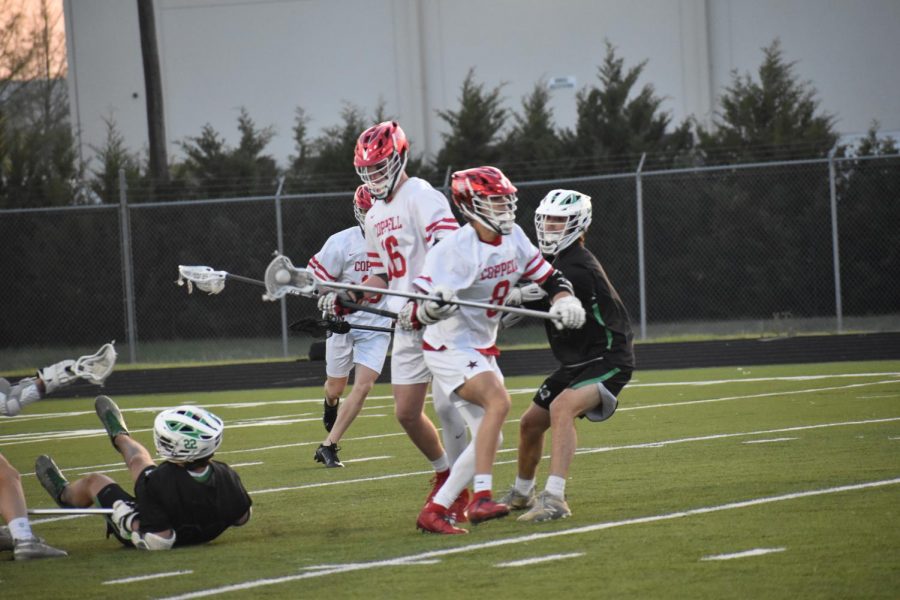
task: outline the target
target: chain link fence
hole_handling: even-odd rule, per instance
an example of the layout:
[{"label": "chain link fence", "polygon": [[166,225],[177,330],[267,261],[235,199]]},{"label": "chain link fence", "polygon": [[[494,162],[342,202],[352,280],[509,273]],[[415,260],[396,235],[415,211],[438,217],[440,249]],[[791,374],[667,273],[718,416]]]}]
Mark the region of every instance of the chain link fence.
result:
[{"label": "chain link fence", "polygon": [[[789,335],[797,333],[900,330],[900,286],[896,286],[900,255],[900,157],[829,159],[647,172],[519,183],[518,223],[533,237],[533,213],[541,198],[552,188],[574,188],[594,197],[594,218],[585,244],[597,255],[630,311],[637,339],[679,339],[715,335]],[[273,195],[209,200],[131,201],[123,179],[119,205],[0,210],[0,275],[5,283],[0,324],[0,364],[6,370],[30,367],[66,355],[92,351],[103,342],[116,338],[122,362],[163,363],[305,356],[312,339],[287,334],[289,322],[315,313],[314,300],[294,297],[278,303],[261,302],[262,288],[230,280],[221,294],[213,296],[175,286],[178,264],[201,265],[259,279],[276,248],[303,266],[332,233],[353,225],[352,192],[293,195]],[[541,323],[529,323],[502,333],[501,344],[544,343]]]}]

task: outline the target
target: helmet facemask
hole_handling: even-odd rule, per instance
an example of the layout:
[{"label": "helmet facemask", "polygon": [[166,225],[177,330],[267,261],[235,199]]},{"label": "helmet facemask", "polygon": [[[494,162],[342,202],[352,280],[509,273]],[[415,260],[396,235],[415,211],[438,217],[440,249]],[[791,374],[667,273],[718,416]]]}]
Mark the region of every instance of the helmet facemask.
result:
[{"label": "helmet facemask", "polygon": [[507,235],[511,233],[514,225],[517,200],[516,194],[496,195],[481,197],[473,193],[471,197],[471,208],[466,204],[460,204],[460,210],[465,216],[480,223],[501,235]]},{"label": "helmet facemask", "polygon": [[592,210],[590,197],[578,192],[566,190],[553,190],[542,200],[535,213],[535,226],[539,248],[544,255],[556,255],[577,240],[587,229],[591,222]]},{"label": "helmet facemask", "polygon": [[394,152],[389,158],[374,165],[368,166],[356,167],[356,172],[369,191],[374,200],[385,200],[390,197],[396,185],[400,175],[406,167],[408,152],[401,152]]}]

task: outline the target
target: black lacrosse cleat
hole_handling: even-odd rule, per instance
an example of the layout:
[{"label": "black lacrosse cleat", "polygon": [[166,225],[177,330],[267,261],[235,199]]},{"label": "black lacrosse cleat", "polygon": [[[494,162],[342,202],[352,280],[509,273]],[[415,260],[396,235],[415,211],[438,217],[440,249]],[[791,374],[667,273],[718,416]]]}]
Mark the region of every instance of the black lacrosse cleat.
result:
[{"label": "black lacrosse cleat", "polygon": [[315,453],[314,457],[316,461],[324,464],[326,468],[331,468],[344,467],[337,454],[340,448],[333,444],[327,446],[320,444]]}]

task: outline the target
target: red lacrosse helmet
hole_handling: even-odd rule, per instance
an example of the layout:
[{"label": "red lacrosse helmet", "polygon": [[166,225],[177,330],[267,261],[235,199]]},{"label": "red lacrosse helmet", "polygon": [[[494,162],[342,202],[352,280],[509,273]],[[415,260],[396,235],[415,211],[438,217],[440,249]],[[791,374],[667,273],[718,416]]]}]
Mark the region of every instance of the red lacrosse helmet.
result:
[{"label": "red lacrosse helmet", "polygon": [[359,136],[354,153],[354,165],[358,174],[375,200],[386,200],[392,193],[399,177],[405,168],[408,156],[409,144],[405,134],[396,121],[385,121],[369,128]]},{"label": "red lacrosse helmet", "polygon": [[517,199],[517,189],[499,169],[489,166],[485,166],[454,172],[451,179],[451,195],[454,203],[467,219],[476,221],[502,235],[506,235],[511,232],[514,224]]},{"label": "red lacrosse helmet", "polygon": [[373,202],[371,195],[365,185],[360,185],[356,190],[354,197],[354,215],[361,228],[365,231],[365,214],[371,209]]}]

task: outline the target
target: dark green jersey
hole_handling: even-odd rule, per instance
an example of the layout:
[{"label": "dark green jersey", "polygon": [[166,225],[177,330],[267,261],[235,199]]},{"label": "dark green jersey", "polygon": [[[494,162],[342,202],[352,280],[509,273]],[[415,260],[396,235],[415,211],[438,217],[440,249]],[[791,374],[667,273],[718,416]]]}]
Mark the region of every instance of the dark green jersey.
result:
[{"label": "dark green jersey", "polygon": [[583,328],[575,330],[559,330],[548,320],[545,325],[552,352],[563,365],[572,366],[603,358],[610,365],[634,369],[633,336],[627,310],[596,257],[581,244],[576,242],[556,256],[552,263],[573,286],[576,297],[580,300],[586,311],[586,322]]}]

